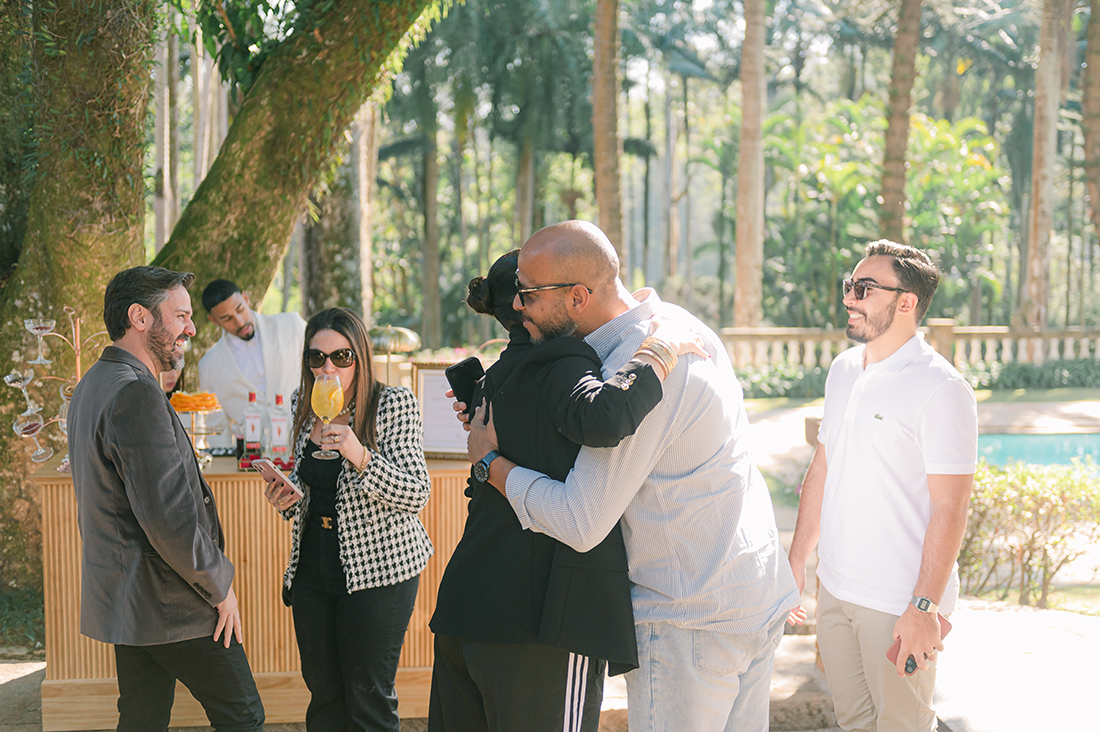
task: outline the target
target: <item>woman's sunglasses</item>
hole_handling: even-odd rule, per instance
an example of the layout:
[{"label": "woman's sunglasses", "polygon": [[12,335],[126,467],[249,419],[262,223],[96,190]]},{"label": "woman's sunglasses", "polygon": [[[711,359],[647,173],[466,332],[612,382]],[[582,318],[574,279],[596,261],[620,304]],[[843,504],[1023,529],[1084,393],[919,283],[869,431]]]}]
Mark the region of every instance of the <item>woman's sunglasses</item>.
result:
[{"label": "woman's sunglasses", "polygon": [[331,359],[334,366],[338,368],[346,368],[352,366],[355,362],[355,354],[353,350],[349,348],[344,348],[329,353],[325,353],[316,349],[307,349],[305,353],[306,361],[310,368],[322,368],[327,360]]},{"label": "woman's sunglasses", "polygon": [[901,293],[910,292],[901,288],[884,286],[869,280],[862,280],[854,281],[846,278],[843,282],[843,293],[846,297],[851,291],[857,301],[861,301],[865,299],[868,293],[871,288]]}]

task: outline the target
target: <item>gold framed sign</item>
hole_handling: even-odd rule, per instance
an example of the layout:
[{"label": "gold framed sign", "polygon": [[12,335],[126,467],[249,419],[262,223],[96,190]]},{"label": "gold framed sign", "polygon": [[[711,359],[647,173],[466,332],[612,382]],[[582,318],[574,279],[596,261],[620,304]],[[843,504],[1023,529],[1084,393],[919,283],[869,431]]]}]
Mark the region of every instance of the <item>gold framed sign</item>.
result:
[{"label": "gold framed sign", "polygon": [[453,400],[445,395],[450,388],[444,372],[451,363],[411,362],[413,390],[421,409],[423,432],[423,447],[426,458],[468,460],[467,445],[467,433],[457,418],[452,406]]}]

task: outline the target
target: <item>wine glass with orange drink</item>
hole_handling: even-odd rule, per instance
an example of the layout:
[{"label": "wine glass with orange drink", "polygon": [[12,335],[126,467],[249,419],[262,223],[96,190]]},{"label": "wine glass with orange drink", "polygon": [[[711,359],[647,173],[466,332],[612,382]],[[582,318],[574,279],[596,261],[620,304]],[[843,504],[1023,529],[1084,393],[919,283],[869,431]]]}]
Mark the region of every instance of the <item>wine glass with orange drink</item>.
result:
[{"label": "wine glass with orange drink", "polygon": [[[344,397],[340,380],[336,374],[319,374],[315,380],[311,396],[311,405],[314,412],[326,426],[342,411],[344,404]],[[317,459],[328,460],[340,457],[340,452],[326,449],[320,449],[313,452],[312,456]]]}]

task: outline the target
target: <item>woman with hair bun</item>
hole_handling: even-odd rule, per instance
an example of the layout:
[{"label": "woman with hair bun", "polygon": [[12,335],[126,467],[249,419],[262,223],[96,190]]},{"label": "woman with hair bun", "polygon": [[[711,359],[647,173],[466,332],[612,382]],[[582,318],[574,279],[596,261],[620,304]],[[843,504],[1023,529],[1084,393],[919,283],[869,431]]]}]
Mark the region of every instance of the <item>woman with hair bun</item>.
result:
[{"label": "woman with hair bun", "polygon": [[[639,666],[623,534],[618,524],[598,546],[583,555],[545,535],[522,529],[508,501],[493,487],[472,476],[465,493],[470,499],[464,533],[443,575],[431,627],[436,636],[428,732],[523,729],[527,732],[598,729],[604,665],[615,675]],[[509,333],[508,345],[474,391],[473,404],[490,401],[502,453],[518,463],[562,481],[573,465],[581,445],[610,448],[632,433],[661,398],[664,364],[642,353],[605,382],[597,353],[583,340],[560,336],[535,344],[513,304],[517,294],[518,249],[499,257],[487,274],[469,281],[467,303],[476,312],[493,316]],[[694,333],[670,333],[666,323],[653,332],[673,353],[702,353]]]}]

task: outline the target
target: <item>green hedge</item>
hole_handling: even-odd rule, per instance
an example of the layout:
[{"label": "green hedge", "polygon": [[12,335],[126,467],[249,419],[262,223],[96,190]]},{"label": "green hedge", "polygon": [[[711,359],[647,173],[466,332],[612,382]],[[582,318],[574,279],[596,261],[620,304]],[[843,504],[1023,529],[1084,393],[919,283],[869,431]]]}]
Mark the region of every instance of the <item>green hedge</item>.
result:
[{"label": "green hedge", "polygon": [[1069,388],[1100,388],[1100,361],[1093,359],[1050,360],[1041,364],[1012,362],[1006,364],[997,362],[967,364],[960,370],[974,388],[999,390]]},{"label": "green hedge", "polygon": [[781,364],[773,367],[748,367],[736,369],[738,379],[743,389],[745,398],[765,398],[780,397],[803,398],[818,398],[823,396],[827,371],[819,367],[810,369],[790,364]]},{"label": "green hedge", "polygon": [[1060,570],[1093,546],[1100,537],[1100,470],[1090,461],[1048,466],[1016,463],[1000,467],[987,465],[983,460],[976,473],[967,527],[959,559],[962,592],[975,595],[993,594],[1003,601],[1013,595],[1021,605],[1035,604],[1045,608],[1052,581]]},{"label": "green hedge", "polygon": [[[959,370],[975,389],[1010,390],[1033,388],[1038,389],[1065,388],[1100,388],[1100,361],[1092,359],[1050,361],[1040,364],[1011,362],[1007,364],[996,362],[966,364]],[[736,370],[746,398],[770,398],[774,397],[811,398],[823,398],[827,370],[817,367],[810,369],[788,363],[767,367],[744,367]]]}]

